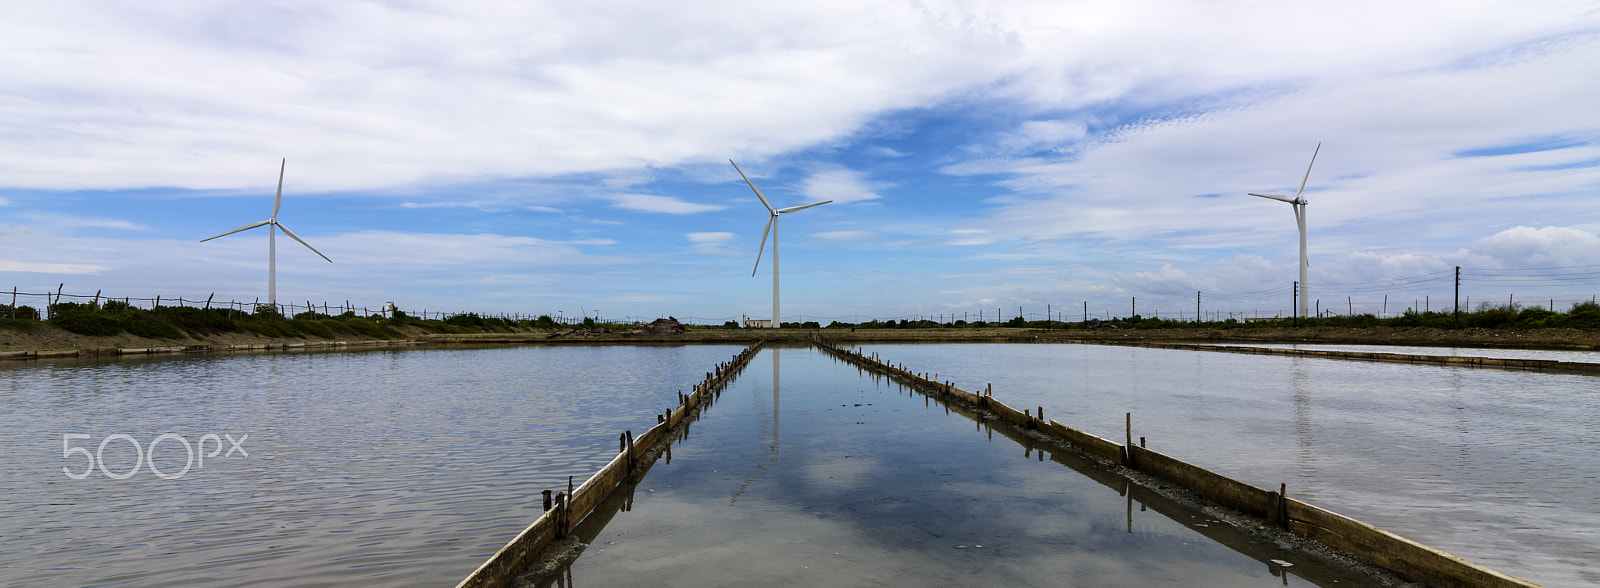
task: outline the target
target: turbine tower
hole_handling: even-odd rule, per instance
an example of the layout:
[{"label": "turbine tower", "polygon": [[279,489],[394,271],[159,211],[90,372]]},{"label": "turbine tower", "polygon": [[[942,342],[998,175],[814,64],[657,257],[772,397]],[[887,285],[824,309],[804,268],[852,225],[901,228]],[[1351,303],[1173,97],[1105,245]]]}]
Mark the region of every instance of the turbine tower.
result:
[{"label": "turbine tower", "polygon": [[1309,317],[1308,308],[1309,301],[1307,275],[1308,262],[1307,251],[1306,206],[1309,202],[1301,197],[1316,157],[1321,150],[1319,141],[1300,185],[1293,197],[1270,194],[1249,193],[1249,195],[1271,199],[1289,203],[1293,208],[1299,230],[1299,307],[1297,311],[1299,316]]},{"label": "turbine tower", "polygon": [[755,193],[769,212],[769,218],[764,232],[756,261],[752,271],[752,278],[758,269],[760,260],[768,232],[770,231],[774,247],[772,268],[773,272],[773,299],[772,328],[779,328],[781,324],[779,309],[779,265],[778,220],[780,214],[790,213],[833,202],[831,200],[798,206],[779,209],[773,209],[768,201],[736,164],[730,158],[730,162],[745,180]]},{"label": "turbine tower", "polygon": [[286,162],[286,158],[280,163],[280,175],[277,193],[271,217],[264,221],[255,222],[218,235],[201,240],[201,243],[232,234],[268,225],[269,231],[269,304],[275,305],[276,282],[275,277],[275,231],[280,228],[285,234],[306,247],[330,263],[331,259],[321,253],[286,227],[277,221],[277,216],[281,206],[282,184]]}]

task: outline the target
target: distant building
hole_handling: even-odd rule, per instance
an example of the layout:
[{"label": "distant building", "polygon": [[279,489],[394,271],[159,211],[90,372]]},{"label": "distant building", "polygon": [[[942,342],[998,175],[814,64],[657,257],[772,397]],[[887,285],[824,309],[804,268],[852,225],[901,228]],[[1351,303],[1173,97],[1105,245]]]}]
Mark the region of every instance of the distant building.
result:
[{"label": "distant building", "polygon": [[758,319],[744,318],[743,326],[747,328],[772,328],[773,324],[771,319]]}]

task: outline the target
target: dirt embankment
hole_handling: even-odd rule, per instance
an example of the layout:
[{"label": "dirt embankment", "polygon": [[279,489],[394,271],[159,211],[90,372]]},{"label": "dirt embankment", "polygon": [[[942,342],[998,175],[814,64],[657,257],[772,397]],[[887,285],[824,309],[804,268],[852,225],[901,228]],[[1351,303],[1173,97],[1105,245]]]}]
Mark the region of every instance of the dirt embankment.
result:
[{"label": "dirt embankment", "polygon": [[[530,331],[507,333],[433,334],[413,325],[396,328],[407,341],[441,344],[627,344],[717,343],[746,344],[758,341],[801,342],[818,335],[843,343],[900,342],[952,343],[967,342],[1105,342],[1142,341],[1233,343],[1319,343],[1577,350],[1600,350],[1600,331],[1569,329],[1510,330],[1373,327],[1369,328],[1339,328],[1103,330],[1061,330],[1016,328],[874,329],[747,329],[691,328],[681,332],[613,332],[596,330]],[[127,334],[105,337],[76,335],[48,323],[32,323],[26,328],[0,327],[0,358],[22,352],[203,346],[327,344],[316,338],[270,338],[244,331],[178,339],[147,338]],[[365,342],[374,339],[354,335],[341,337],[340,341]]]},{"label": "dirt embankment", "polygon": [[[24,352],[43,353],[73,350],[104,350],[202,346],[221,347],[240,345],[275,345],[316,342],[321,340],[298,338],[271,338],[245,331],[186,337],[180,339],[141,337],[126,333],[113,336],[86,336],[73,333],[48,323],[32,323],[25,327],[0,327],[0,356]],[[407,326],[396,328],[407,339],[419,337],[426,333],[419,328]],[[355,335],[339,338],[345,341],[370,341],[375,339]]]}]

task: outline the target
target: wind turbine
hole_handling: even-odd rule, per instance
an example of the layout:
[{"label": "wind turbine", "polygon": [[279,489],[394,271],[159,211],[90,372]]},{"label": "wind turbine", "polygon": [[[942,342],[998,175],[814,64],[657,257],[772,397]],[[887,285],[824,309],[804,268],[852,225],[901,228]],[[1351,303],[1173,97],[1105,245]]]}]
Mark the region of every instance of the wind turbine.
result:
[{"label": "wind turbine", "polygon": [[752,271],[752,278],[758,269],[760,260],[768,232],[770,231],[774,247],[772,270],[773,270],[773,309],[772,328],[779,328],[781,324],[779,310],[779,253],[777,224],[780,214],[790,213],[833,202],[831,200],[804,205],[778,209],[773,209],[762,193],[730,158],[729,161],[746,181],[770,213],[766,228],[764,228],[761,246],[758,250],[758,256]]},{"label": "wind turbine", "polygon": [[282,186],[286,157],[280,165],[280,175],[277,193],[271,217],[264,221],[255,222],[218,235],[201,240],[201,243],[232,234],[268,225],[269,231],[269,304],[275,305],[276,282],[275,277],[275,231],[280,228],[284,233],[309,249],[330,263],[331,259],[322,254],[278,221],[277,216],[281,206]]},{"label": "wind turbine", "polygon": [[1321,151],[1319,142],[1300,186],[1292,197],[1270,194],[1249,193],[1249,195],[1281,201],[1292,205],[1298,226],[1300,238],[1299,279],[1299,316],[1309,317],[1308,304],[1307,270],[1308,264],[1306,238],[1306,214],[1305,207],[1309,202],[1300,196],[1304,189],[1317,154]]}]

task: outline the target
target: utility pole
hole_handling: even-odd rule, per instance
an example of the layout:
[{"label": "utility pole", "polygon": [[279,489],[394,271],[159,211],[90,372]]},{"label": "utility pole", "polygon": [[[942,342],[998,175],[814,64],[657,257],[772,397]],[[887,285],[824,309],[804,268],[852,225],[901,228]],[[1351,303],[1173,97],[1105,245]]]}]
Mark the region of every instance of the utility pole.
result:
[{"label": "utility pole", "polygon": [[1197,318],[1196,321],[1198,325],[1201,321],[1201,292],[1197,290],[1196,305],[1196,316]]},{"label": "utility pole", "polygon": [[1084,301],[1083,306],[1083,321],[1086,325],[1087,321],[1087,303],[1088,302]]},{"label": "utility pole", "polygon": [[1131,297],[1131,313],[1130,317],[1133,316],[1137,316],[1136,303],[1136,297]]},{"label": "utility pole", "polygon": [[1298,328],[1299,308],[1298,304],[1299,292],[1299,282],[1295,280],[1293,288],[1292,325]]},{"label": "utility pole", "polygon": [[1460,286],[1461,266],[1455,266],[1455,300],[1454,317],[1455,327],[1459,329],[1460,299]]}]

